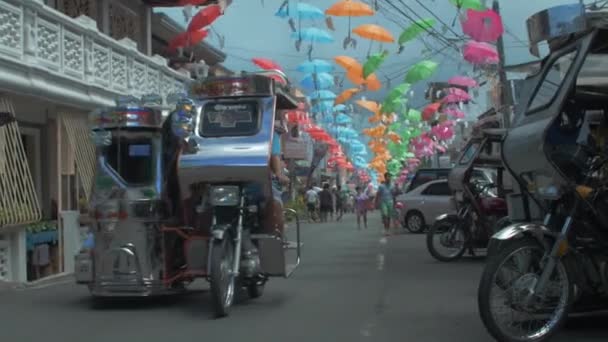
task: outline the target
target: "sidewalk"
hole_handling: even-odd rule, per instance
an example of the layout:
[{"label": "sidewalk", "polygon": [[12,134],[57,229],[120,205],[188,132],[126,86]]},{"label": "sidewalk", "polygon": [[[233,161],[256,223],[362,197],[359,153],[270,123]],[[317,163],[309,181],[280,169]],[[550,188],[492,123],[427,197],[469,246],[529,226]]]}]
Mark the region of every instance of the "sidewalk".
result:
[{"label": "sidewalk", "polygon": [[59,274],[51,276],[39,280],[27,283],[10,282],[0,281],[0,293],[5,292],[18,290],[33,289],[38,289],[56,285],[66,283],[75,283],[75,280],[73,274]]}]

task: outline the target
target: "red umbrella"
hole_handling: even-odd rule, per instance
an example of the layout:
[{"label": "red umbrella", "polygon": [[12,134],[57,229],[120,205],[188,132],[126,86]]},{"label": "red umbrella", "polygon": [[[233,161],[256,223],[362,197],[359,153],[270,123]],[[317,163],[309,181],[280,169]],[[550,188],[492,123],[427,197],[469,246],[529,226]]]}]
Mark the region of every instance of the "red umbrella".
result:
[{"label": "red umbrella", "polygon": [[281,66],[277,63],[269,59],[263,58],[252,58],[252,62],[257,66],[265,70],[277,70],[282,71],[282,70]]},{"label": "red umbrella", "polygon": [[422,115],[423,120],[427,121],[431,119],[432,118],[434,114],[438,112],[441,106],[441,102],[438,102],[431,104],[424,108]]},{"label": "red umbrella", "polygon": [[471,63],[475,65],[488,64],[497,64],[499,61],[499,56],[496,47],[489,44],[483,42],[469,41],[464,45],[463,53],[464,59]]},{"label": "red umbrella", "polygon": [[170,41],[168,48],[170,51],[174,51],[180,47],[185,47],[195,45],[199,43],[208,36],[208,31],[203,29],[204,30],[200,30],[192,32],[187,31],[179,34]]},{"label": "red umbrella", "polygon": [[483,11],[478,11],[470,9],[467,12],[467,17],[465,21],[463,21],[462,26],[463,32],[475,40],[482,42],[494,42],[504,33],[504,26],[500,15],[491,9]]},{"label": "red umbrella", "polygon": [[187,31],[192,32],[199,30],[205,27],[210,25],[222,14],[221,9],[219,5],[210,5],[200,10],[192,19],[188,26]]}]

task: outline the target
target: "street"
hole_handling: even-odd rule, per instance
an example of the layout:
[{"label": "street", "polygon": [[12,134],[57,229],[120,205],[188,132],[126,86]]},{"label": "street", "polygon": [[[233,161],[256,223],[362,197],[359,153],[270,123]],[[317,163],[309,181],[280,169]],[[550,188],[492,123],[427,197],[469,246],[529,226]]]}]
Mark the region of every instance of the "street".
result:
[{"label": "street", "polygon": [[[289,341],[293,342],[380,341],[457,341],[478,342],[491,340],[478,317],[476,299],[477,283],[483,264],[483,259],[468,259],[452,264],[440,264],[430,257],[426,250],[423,235],[402,234],[381,239],[377,214],[370,216],[370,229],[358,231],[352,213],[339,223],[303,225],[303,264],[290,279],[271,279],[263,296],[257,300],[248,300],[234,307],[230,317],[218,320],[212,319],[205,283],[201,282],[201,291],[177,298],[120,301],[102,309],[92,309],[86,288],[65,282],[52,286],[0,292],[0,340],[10,342],[41,341],[51,342],[80,341],[94,342],[135,341],[158,342],[170,340],[191,341]],[[604,317],[572,321],[556,341],[605,341],[608,332]]]}]

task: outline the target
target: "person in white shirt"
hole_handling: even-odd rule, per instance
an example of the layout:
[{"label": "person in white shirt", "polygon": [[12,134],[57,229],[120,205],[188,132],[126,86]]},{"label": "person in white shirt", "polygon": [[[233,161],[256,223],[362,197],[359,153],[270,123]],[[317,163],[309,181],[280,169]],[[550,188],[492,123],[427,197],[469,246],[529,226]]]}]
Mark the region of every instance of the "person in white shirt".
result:
[{"label": "person in white shirt", "polygon": [[313,186],[311,186],[305,195],[306,202],[309,216],[309,218],[313,218],[316,213],[316,209],[319,199],[318,193],[314,190]]}]

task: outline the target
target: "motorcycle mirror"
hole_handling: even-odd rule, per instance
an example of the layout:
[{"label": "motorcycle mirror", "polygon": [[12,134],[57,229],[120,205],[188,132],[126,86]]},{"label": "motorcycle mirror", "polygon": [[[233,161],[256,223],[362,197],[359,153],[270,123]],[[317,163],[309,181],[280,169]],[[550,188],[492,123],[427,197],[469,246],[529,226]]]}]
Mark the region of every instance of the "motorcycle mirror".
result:
[{"label": "motorcycle mirror", "polygon": [[13,115],[9,112],[0,112],[0,127],[2,127],[11,123],[15,121],[15,119]]}]

